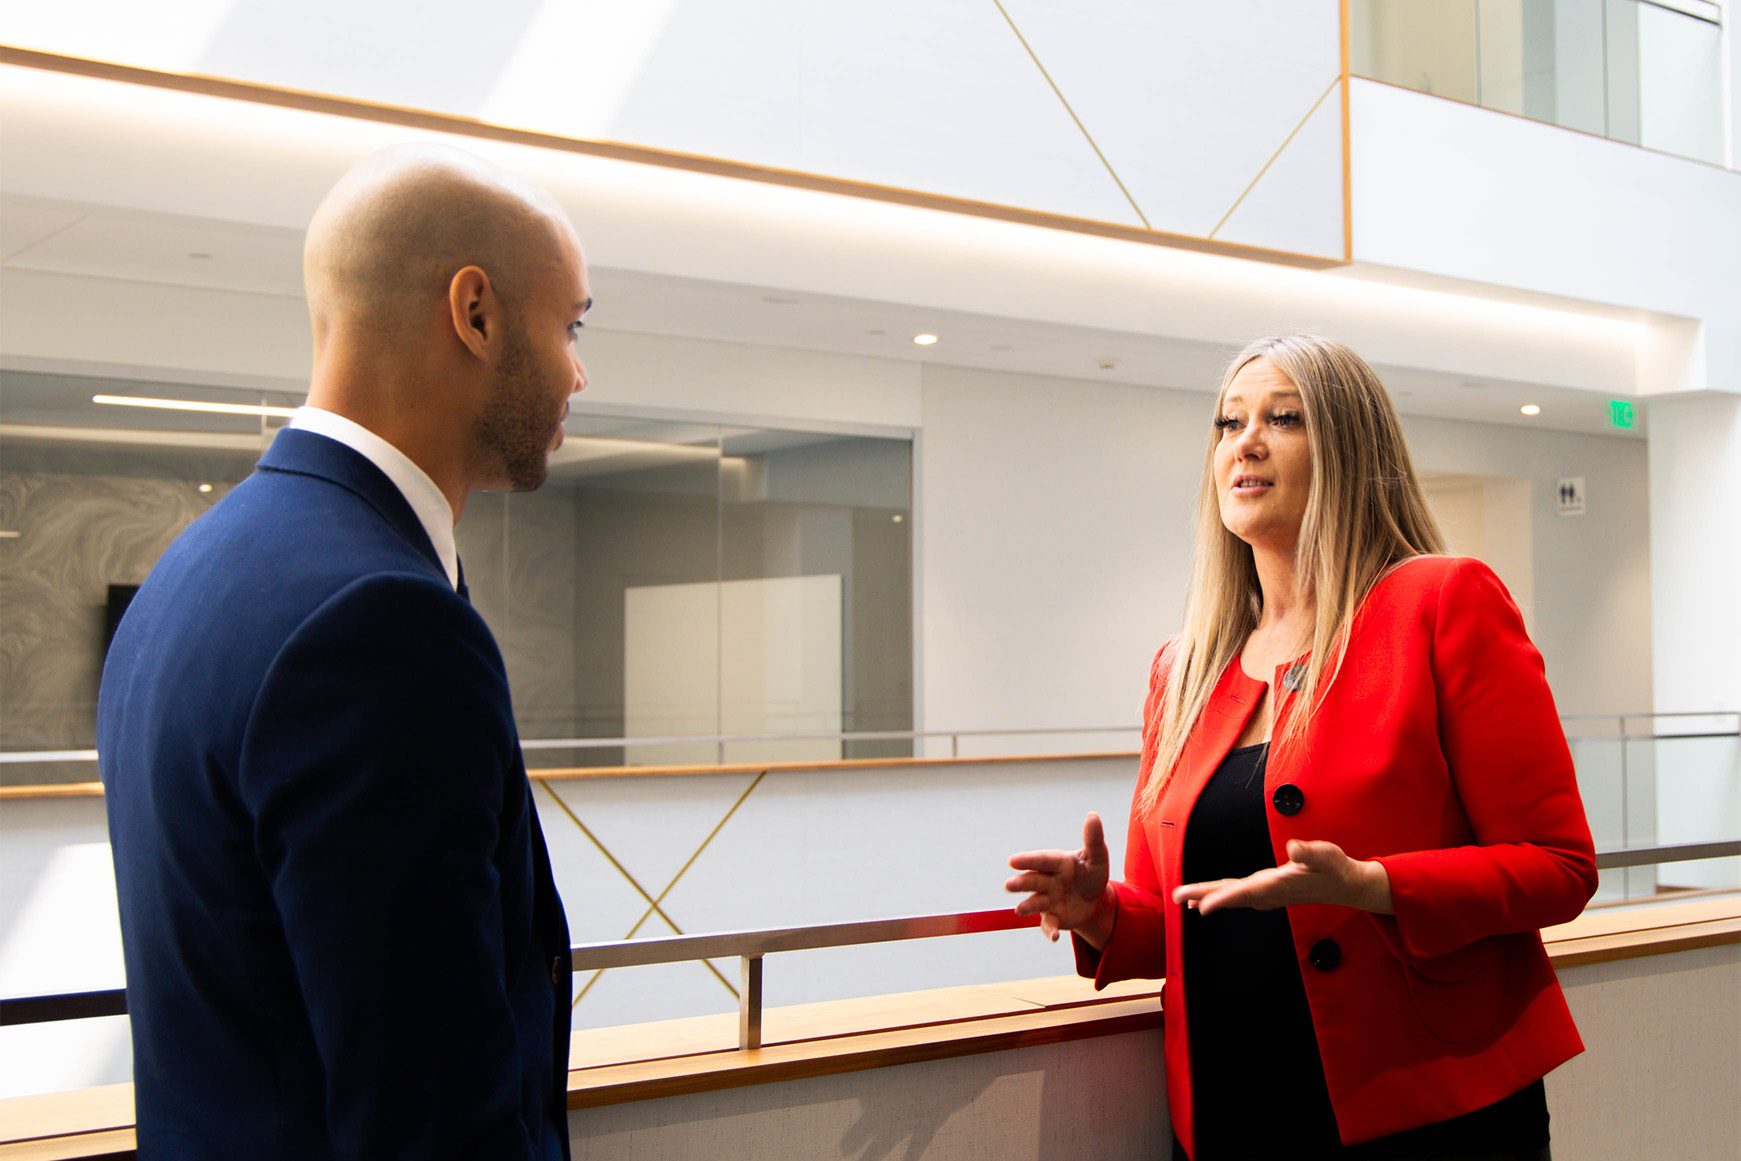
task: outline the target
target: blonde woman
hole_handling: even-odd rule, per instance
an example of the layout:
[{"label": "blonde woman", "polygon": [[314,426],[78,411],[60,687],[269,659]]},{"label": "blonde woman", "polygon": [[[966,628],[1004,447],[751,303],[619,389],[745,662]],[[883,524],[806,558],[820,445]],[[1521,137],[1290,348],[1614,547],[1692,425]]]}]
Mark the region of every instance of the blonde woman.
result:
[{"label": "blonde woman", "polygon": [[1196,555],[1183,632],[1161,650],[1153,665],[1123,882],[1111,881],[1099,818],[1088,816],[1082,850],[1017,854],[1007,885],[1050,934],[1073,932],[1078,970],[1101,986],[1125,978],[1165,978],[1167,1080],[1175,1156],[1207,1161],[1235,1158],[1547,1158],[1548,1118],[1541,1077],[1583,1049],[1538,933],[1578,914],[1597,884],[1592,842],[1541,659],[1504,587],[1481,562],[1447,556],[1413,470],[1394,409],[1373,371],[1347,347],[1318,337],[1288,336],[1254,342],[1230,366],[1218,395],[1200,502]]}]

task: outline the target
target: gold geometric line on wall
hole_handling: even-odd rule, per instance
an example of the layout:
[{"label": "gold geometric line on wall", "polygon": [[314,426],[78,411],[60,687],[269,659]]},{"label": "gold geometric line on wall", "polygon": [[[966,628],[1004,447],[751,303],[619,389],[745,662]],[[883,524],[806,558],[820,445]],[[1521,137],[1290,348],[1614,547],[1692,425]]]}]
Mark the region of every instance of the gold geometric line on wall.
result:
[{"label": "gold geometric line on wall", "polygon": [[[540,782],[542,786],[573,823],[635,890],[657,910],[658,906],[653,897],[578,817],[547,782]],[[666,915],[660,910],[661,915],[677,934],[682,934],[681,929]]]},{"label": "gold geometric line on wall", "polygon": [[561,153],[623,161],[792,188],[1210,254],[1247,258],[1314,271],[1344,265],[1346,260],[1157,229],[862,180],[625,142],[579,138],[483,121],[479,119],[325,93],[300,91],[262,83],[196,74],[172,72],[46,52],[0,43],[0,67],[19,67],[300,112],[321,114],[431,133],[502,142]]},{"label": "gold geometric line on wall", "polygon": [[1263,177],[1321,105],[1324,100],[1344,78],[1338,74],[1266,162],[1214,227],[1205,237],[1211,240]]},{"label": "gold geometric line on wall", "polygon": [[992,0],[1054,93],[1058,98],[1146,229],[1154,229],[1139,206],[1089,132],[1015,23],[1000,0]]},{"label": "gold geometric line on wall", "polygon": [[[760,771],[676,874],[623,938],[627,940],[632,939],[655,911],[677,930],[659,906],[731,818],[766,776],[767,771]],[[700,961],[722,984],[736,1000],[739,996],[738,991],[710,961],[705,959]],[[571,1002],[572,1011],[607,969],[597,969]]]},{"label": "gold geometric line on wall", "polygon": [[[651,897],[580,820],[548,783],[544,783],[546,789],[568,816],[594,844],[607,859],[650,904],[623,939],[632,939],[654,914],[658,914],[676,934],[683,934],[682,930],[661,907],[662,903],[747,799],[767,776],[767,770],[759,772],[707,835],[657,897]],[[734,998],[738,998],[738,991],[709,960],[700,961]],[[597,969],[571,1001],[571,1012],[603,974],[605,969]]]}]

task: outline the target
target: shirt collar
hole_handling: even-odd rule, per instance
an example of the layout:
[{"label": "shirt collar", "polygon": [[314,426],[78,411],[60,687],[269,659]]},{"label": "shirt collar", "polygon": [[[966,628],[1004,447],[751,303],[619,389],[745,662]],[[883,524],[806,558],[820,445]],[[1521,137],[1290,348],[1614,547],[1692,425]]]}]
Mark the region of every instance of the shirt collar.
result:
[{"label": "shirt collar", "polygon": [[431,478],[405,454],[375,433],[351,420],[330,411],[306,405],[296,409],[289,423],[290,427],[330,438],[357,452],[381,470],[402,494],[428,535],[450,584],[458,586],[458,561],[452,510],[444,495]]}]

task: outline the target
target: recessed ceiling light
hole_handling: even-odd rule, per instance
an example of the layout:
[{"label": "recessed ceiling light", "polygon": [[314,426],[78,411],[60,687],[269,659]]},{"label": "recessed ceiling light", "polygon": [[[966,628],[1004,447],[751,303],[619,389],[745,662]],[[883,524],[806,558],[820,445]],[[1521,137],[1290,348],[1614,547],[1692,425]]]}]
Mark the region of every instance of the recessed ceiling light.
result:
[{"label": "recessed ceiling light", "polygon": [[201,493],[209,493],[213,490],[211,484],[207,483],[200,483],[197,490]]},{"label": "recessed ceiling light", "polygon": [[897,513],[892,516],[892,522],[897,523],[902,523],[904,520],[904,515]]},{"label": "recessed ceiling light", "polygon": [[926,346],[935,344],[940,340],[936,334],[922,333],[914,336],[912,341],[917,345]]},{"label": "recessed ceiling light", "polygon": [[1095,365],[1102,371],[1109,371],[1116,368],[1120,361],[1115,357],[1111,357],[1103,356],[1094,358]]},{"label": "recessed ceiling light", "polygon": [[1540,406],[1533,404],[1525,404],[1520,409],[1521,413],[1525,415],[1532,416],[1539,415],[1541,411]]},{"label": "recessed ceiling light", "polygon": [[261,405],[248,405],[106,395],[96,395],[92,397],[93,403],[163,409],[237,415],[292,417],[296,409]]}]

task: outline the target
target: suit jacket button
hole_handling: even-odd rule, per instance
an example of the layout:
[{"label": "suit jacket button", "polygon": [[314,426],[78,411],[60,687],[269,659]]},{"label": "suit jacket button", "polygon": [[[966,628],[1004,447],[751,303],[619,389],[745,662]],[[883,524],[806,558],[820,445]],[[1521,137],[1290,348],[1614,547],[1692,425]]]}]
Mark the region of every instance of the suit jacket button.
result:
[{"label": "suit jacket button", "polygon": [[550,970],[550,976],[553,984],[560,984],[563,962],[563,957],[558,956],[553,958]]},{"label": "suit jacket button", "polygon": [[1297,814],[1303,809],[1304,801],[1303,793],[1298,786],[1288,783],[1277,787],[1272,796],[1272,802],[1277,812],[1285,816],[1292,816]]},{"label": "suit jacket button", "polygon": [[1341,960],[1341,950],[1336,941],[1327,938],[1316,941],[1309,950],[1308,960],[1313,967],[1322,972],[1328,972],[1336,968]]}]

